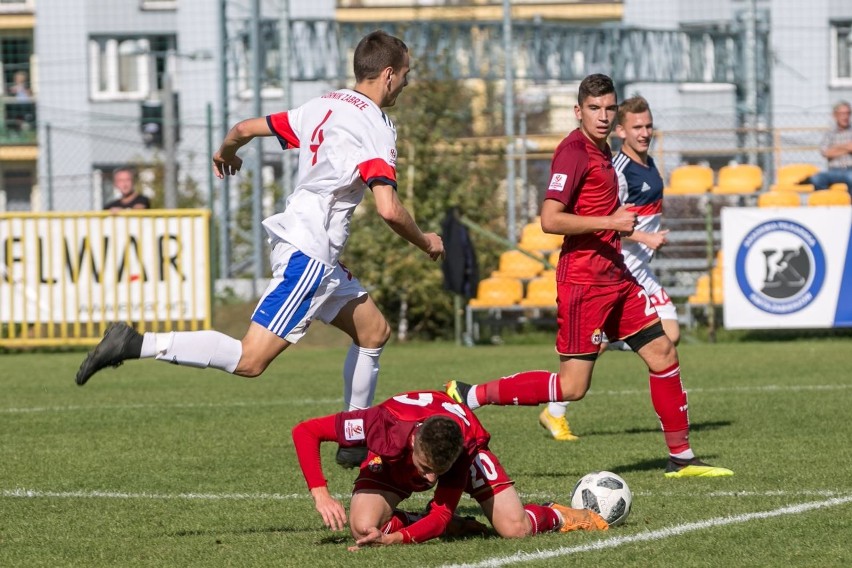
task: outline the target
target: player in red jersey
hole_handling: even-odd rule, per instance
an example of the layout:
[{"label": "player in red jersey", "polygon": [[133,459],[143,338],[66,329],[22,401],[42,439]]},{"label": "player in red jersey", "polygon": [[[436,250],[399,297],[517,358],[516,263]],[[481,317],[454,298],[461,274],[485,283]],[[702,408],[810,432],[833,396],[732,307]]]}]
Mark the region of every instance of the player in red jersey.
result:
[{"label": "player in red jersey", "polygon": [[[621,253],[621,235],[631,235],[638,221],[632,203],[619,203],[618,181],[607,139],[614,122],[618,107],[613,81],[605,75],[593,74],[581,81],[575,115],[581,126],[563,140],[555,151],[551,167],[551,176],[541,211],[541,221],[543,232],[565,235],[557,269],[557,333],[556,349],[560,357],[559,372],[529,371],[474,386],[451,380],[446,386],[449,395],[473,408],[486,404],[511,405],[536,405],[548,402],[581,400],[588,391],[603,335],[625,341],[649,367],[651,400],[662,426],[669,452],[665,477],[716,477],[733,475],[731,470],[706,464],[697,459],[690,445],[686,393],[683,389],[676,347],[665,334],[658,315],[647,293],[628,272]],[[551,430],[568,426],[564,418],[553,420],[542,414],[542,425]]]},{"label": "player in red jersey", "polygon": [[[583,509],[574,509],[551,503],[546,505],[522,504],[513,484],[497,458],[488,448],[490,435],[471,411],[442,392],[422,391],[397,395],[372,408],[345,412],[300,422],[292,432],[299,463],[318,511],[326,526],[334,530],[341,530],[347,522],[344,506],[330,495],[322,470],[320,455],[320,442],[333,441],[344,447],[367,447],[368,455],[355,482],[350,508],[350,530],[356,542],[353,550],[363,546],[418,543],[443,535],[449,527],[462,494],[466,492],[477,501],[498,535],[508,538],[517,538],[545,532],[580,530],[605,530],[609,527],[597,513]],[[427,512],[421,515],[399,511],[396,506],[414,492],[426,491],[434,487],[435,491]]]}]

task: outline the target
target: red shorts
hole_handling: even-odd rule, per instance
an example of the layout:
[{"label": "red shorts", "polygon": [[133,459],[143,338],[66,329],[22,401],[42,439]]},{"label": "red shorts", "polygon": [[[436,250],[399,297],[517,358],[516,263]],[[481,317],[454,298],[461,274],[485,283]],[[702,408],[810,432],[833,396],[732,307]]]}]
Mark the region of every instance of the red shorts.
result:
[{"label": "red shorts", "polygon": [[557,282],[557,317],[558,329],[556,347],[558,353],[565,356],[594,354],[599,351],[603,332],[612,341],[628,337],[660,320],[657,312],[646,291],[630,278],[625,281],[609,285],[588,285]]},{"label": "red shorts", "polygon": [[[371,452],[361,469],[354,485],[353,492],[368,490],[388,491],[396,494],[402,499],[406,499],[414,492],[426,491],[431,488],[423,479],[412,479],[410,475],[399,471],[394,472],[391,467],[382,467],[381,459]],[[481,449],[473,459],[469,469],[465,491],[480,503],[496,495],[514,484],[507,474],[496,456],[489,449]]]}]

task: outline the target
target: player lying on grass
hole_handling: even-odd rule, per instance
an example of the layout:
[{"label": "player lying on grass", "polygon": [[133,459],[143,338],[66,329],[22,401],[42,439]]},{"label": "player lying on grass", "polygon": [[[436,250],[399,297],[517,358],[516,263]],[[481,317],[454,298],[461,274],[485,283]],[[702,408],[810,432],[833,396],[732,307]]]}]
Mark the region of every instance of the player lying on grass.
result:
[{"label": "player lying on grass", "polygon": [[[544,505],[522,504],[513,484],[497,458],[488,448],[490,436],[471,410],[441,392],[423,391],[397,395],[372,408],[345,412],[308,420],[295,425],[292,434],[299,463],[318,511],[326,526],[334,530],[342,530],[348,520],[343,505],[332,497],[323,474],[320,455],[321,441],[337,442],[342,447],[366,446],[368,453],[355,482],[350,508],[349,525],[356,544],[351,551],[363,546],[418,543],[450,533],[447,528],[459,529],[463,532],[477,532],[478,523],[465,522],[454,514],[462,494],[466,492],[477,501],[498,535],[507,538],[519,538],[547,532],[568,532],[574,530],[606,530],[609,526],[596,512],[549,503]],[[425,514],[411,514],[396,508],[413,493],[434,488],[434,496]]]}]

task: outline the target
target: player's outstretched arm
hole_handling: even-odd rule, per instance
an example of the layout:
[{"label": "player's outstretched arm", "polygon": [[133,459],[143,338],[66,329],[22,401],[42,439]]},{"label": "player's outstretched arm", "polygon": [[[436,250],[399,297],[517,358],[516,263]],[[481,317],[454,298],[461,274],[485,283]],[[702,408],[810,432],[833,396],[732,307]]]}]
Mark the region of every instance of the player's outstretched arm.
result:
[{"label": "player's outstretched arm", "polygon": [[423,233],[399,199],[396,191],[392,186],[374,182],[371,187],[375,198],[377,211],[382,218],[396,233],[428,254],[433,261],[444,257],[444,245],[441,237],[435,233]]},{"label": "player's outstretched arm", "polygon": [[292,436],[299,464],[311,494],[314,500],[316,509],[322,518],[325,525],[333,530],[342,530],[346,523],[346,512],[342,504],[330,495],[322,470],[320,447],[322,441],[333,441],[337,439],[335,424],[336,414],[320,418],[316,418],[299,423],[292,429]]},{"label": "player's outstretched arm", "polygon": [[228,175],[234,175],[241,169],[242,161],[236,154],[239,149],[257,136],[269,136],[273,134],[268,125],[266,117],[249,119],[239,122],[231,128],[217,151],[213,156],[213,164],[214,174],[221,179]]}]

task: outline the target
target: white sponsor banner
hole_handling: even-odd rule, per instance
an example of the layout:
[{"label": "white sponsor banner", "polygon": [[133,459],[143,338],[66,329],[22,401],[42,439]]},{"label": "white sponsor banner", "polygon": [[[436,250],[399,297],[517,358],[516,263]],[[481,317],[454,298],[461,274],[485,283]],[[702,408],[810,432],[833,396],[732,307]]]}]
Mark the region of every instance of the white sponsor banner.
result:
[{"label": "white sponsor banner", "polygon": [[177,216],[79,214],[12,215],[0,218],[0,321],[20,323],[47,322],[83,322],[107,320],[158,321],[205,319],[209,308],[208,223],[206,214],[190,213]]},{"label": "white sponsor banner", "polygon": [[850,243],[852,232],[852,207],[803,207],[799,208],[725,208],[722,212],[724,327],[736,329],[819,328],[852,326],[852,265]]}]

